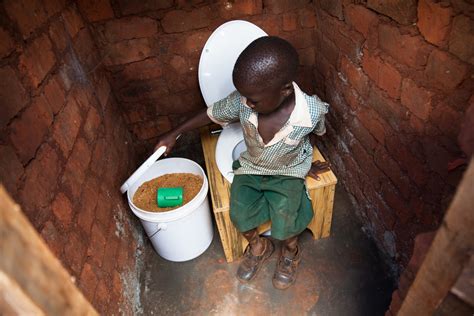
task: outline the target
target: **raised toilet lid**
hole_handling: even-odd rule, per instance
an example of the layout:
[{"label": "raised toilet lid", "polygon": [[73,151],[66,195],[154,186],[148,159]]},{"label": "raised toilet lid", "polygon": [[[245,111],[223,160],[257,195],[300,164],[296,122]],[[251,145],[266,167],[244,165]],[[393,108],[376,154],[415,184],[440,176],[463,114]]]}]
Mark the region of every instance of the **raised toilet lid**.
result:
[{"label": "raised toilet lid", "polygon": [[205,101],[208,106],[225,97],[235,90],[232,80],[232,73],[235,62],[242,51],[254,40],[267,34],[257,26],[249,22],[241,20],[233,20],[225,23],[218,27],[211,35],[207,41],[202,51],[199,64],[198,76],[201,92]]},{"label": "raised toilet lid", "polygon": [[[232,80],[232,73],[234,65],[239,55],[250,43],[256,39],[268,35],[264,31],[257,26],[249,22],[241,20],[233,20],[225,23],[218,27],[211,35],[204,46],[200,59],[198,73],[200,89],[205,101],[208,106],[224,98],[234,91],[235,87]],[[231,183],[233,179],[232,162],[240,157],[240,153],[246,149],[243,139],[243,134],[239,123],[234,123],[228,125],[222,132],[218,140],[216,147],[216,162],[219,170],[224,177]]]}]

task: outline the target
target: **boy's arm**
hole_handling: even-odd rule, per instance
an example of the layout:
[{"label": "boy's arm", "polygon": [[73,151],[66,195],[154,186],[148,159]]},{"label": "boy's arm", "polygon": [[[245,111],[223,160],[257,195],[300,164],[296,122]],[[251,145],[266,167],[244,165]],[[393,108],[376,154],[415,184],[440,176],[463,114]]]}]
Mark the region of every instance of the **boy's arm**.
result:
[{"label": "boy's arm", "polygon": [[207,108],[201,110],[180,125],[178,127],[163,134],[159,137],[157,145],[155,147],[155,151],[162,146],[166,146],[167,148],[165,154],[166,155],[170,153],[176,142],[176,138],[183,133],[196,129],[211,123],[211,120],[207,114]]}]

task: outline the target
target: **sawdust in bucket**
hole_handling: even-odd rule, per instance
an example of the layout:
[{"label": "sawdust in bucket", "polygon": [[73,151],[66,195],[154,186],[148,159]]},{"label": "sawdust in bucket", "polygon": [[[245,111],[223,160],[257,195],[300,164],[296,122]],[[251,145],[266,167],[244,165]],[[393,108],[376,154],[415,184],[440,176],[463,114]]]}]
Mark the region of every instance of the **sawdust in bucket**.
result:
[{"label": "sawdust in bucket", "polygon": [[[197,175],[190,173],[172,173],[170,174],[166,174],[143,183],[137,190],[133,198],[133,204],[142,210],[154,212],[166,212],[175,209],[184,205],[193,199],[199,192],[203,184],[203,178]],[[183,204],[179,206],[162,208],[157,206],[157,192],[158,188],[170,188],[173,187],[183,187]]]}]

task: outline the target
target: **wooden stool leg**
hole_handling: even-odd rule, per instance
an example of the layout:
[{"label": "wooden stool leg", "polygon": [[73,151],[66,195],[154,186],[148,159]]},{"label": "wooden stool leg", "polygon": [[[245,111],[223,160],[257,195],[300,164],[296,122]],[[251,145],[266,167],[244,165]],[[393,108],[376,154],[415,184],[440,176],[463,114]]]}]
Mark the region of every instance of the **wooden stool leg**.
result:
[{"label": "wooden stool leg", "polygon": [[331,185],[315,190],[310,190],[309,193],[312,201],[312,205],[314,214],[313,218],[307,228],[311,231],[314,239],[318,239],[328,237],[330,234],[331,225],[335,190],[335,185]]}]

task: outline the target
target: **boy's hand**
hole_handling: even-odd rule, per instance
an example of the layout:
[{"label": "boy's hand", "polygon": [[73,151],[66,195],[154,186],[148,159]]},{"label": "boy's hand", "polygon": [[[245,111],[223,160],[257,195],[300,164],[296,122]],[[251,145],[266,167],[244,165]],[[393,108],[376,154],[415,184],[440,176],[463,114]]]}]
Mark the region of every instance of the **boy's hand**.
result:
[{"label": "boy's hand", "polygon": [[317,175],[328,171],[330,171],[331,164],[328,162],[322,162],[319,160],[316,161],[311,164],[311,168],[308,175],[315,179],[319,181],[320,179],[321,178]]},{"label": "boy's hand", "polygon": [[158,142],[155,147],[154,151],[158,150],[161,146],[167,146],[166,150],[164,154],[166,157],[170,152],[171,154],[172,149],[176,143],[176,141],[179,137],[181,135],[175,135],[177,134],[173,131],[169,131],[169,132],[163,134],[159,137]]}]

